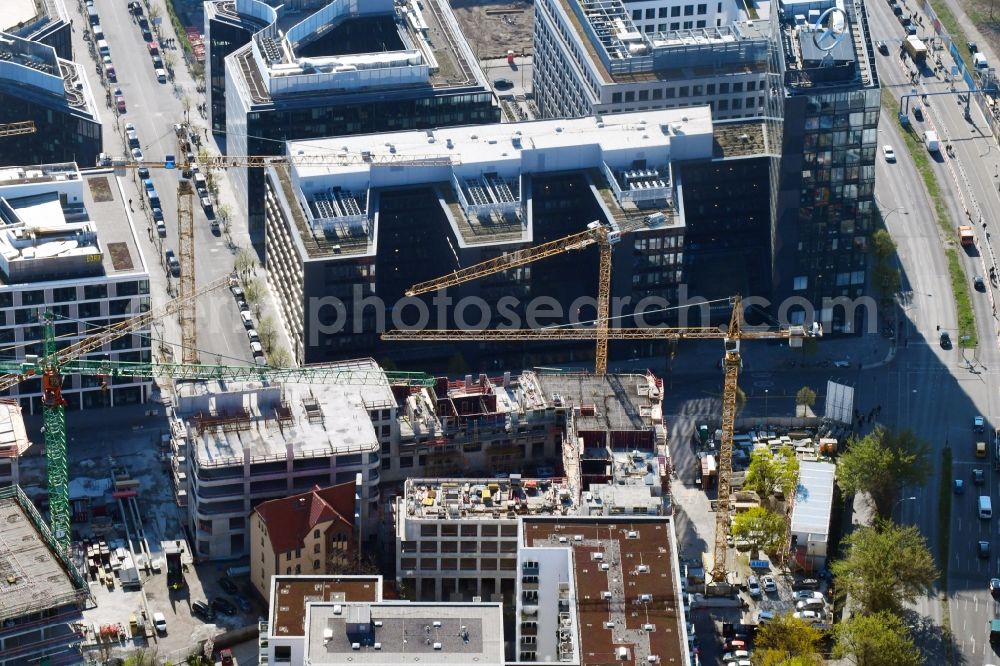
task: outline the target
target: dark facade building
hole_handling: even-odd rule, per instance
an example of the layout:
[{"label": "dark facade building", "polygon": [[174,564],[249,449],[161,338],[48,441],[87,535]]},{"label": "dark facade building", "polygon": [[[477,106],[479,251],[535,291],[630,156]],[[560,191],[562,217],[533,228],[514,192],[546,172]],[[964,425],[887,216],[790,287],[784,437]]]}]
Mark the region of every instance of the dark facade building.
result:
[{"label": "dark facade building", "polygon": [[73,60],[71,33],[72,29],[71,21],[66,8],[64,0],[35,0],[31,2],[2,3],[3,12],[0,16],[0,32],[6,32],[21,38],[50,46],[54,49],[58,58],[66,60]]},{"label": "dark facade building", "polygon": [[0,166],[20,165],[27,154],[34,163],[76,162],[81,165],[93,166],[102,149],[102,127],[88,81],[79,64],[58,57],[53,47],[0,32],[4,40],[0,45],[0,124],[33,121],[36,129],[35,133],[6,137],[0,152]]},{"label": "dark facade building", "polygon": [[844,34],[839,41],[815,38],[823,32],[814,25],[819,13],[808,23],[787,14],[782,16],[783,48],[779,51],[785,83],[782,148],[775,240],[774,283],[776,300],[799,296],[813,305],[814,314],[797,307],[789,313],[793,323],[819,321],[832,333],[858,332],[865,323],[865,310],[831,306],[830,299],[857,298],[866,294],[868,243],[876,217],[874,187],[880,105],[880,88],[864,3],[858,0],[844,4]]},{"label": "dark facade building", "polygon": [[206,79],[210,82],[207,91],[211,128],[214,133],[226,132],[225,58],[239,48],[247,44],[255,33],[274,23],[278,18],[276,9],[259,0],[211,0],[204,3],[204,33],[208,51],[206,59]]},{"label": "dark facade building", "polygon": [[[363,4],[355,0],[336,0],[282,33],[274,23],[254,35],[250,42],[226,58],[226,125],[227,153],[235,155],[281,155],[286,140],[440,127],[499,121],[499,111],[486,80],[466,42],[457,31],[457,24],[446,1],[430,0],[415,9],[396,5],[390,0],[372,0]],[[238,193],[247,201],[250,235],[259,248],[264,238],[264,173],[259,169],[233,170]]]}]

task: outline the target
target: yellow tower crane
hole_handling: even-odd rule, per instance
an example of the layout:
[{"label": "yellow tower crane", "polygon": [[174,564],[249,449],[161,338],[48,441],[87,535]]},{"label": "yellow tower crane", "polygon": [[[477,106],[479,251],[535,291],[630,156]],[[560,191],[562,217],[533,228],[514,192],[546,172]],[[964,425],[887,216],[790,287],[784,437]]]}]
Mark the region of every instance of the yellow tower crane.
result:
[{"label": "yellow tower crane", "polygon": [[585,328],[564,327],[518,330],[394,330],[383,333],[381,339],[391,341],[542,341],[593,340],[597,341],[596,374],[603,375],[607,372],[607,341],[612,340],[674,340],[721,339],[724,343],[724,383],[721,420],[722,438],[720,450],[716,529],[712,578],[714,583],[725,583],[727,579],[727,537],[730,525],[730,498],[733,438],[735,422],[738,372],[741,366],[740,342],[752,339],[788,339],[790,347],[800,347],[808,332],[801,326],[772,330],[744,330],[741,297],[732,298],[732,313],[727,327],[685,327],[609,328],[607,306],[610,289],[610,250],[620,235],[649,225],[650,219],[639,222],[633,220],[618,230],[612,226],[592,223],[586,231],[493,259],[414,286],[406,295],[421,294],[500,272],[560,253],[599,243],[601,248],[601,270],[597,326]]}]

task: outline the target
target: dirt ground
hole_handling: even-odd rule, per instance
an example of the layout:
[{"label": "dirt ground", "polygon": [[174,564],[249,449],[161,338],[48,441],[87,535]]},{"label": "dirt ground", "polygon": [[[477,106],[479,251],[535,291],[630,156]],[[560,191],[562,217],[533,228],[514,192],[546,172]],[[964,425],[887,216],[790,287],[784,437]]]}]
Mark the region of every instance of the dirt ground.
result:
[{"label": "dirt ground", "polygon": [[529,0],[452,0],[451,5],[463,32],[479,61],[505,56],[509,48],[519,54],[532,54],[533,3]]}]

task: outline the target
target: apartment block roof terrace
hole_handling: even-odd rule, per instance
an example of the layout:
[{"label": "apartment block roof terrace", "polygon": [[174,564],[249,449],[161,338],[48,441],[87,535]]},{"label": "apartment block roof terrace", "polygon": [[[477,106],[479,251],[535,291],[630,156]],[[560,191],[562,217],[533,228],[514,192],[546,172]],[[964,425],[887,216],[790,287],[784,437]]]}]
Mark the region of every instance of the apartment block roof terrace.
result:
[{"label": "apartment block roof terrace", "polygon": [[427,86],[437,89],[457,88],[486,89],[486,80],[460,30],[450,7],[442,0],[396,3],[391,0],[334,0],[283,33],[272,23],[254,35],[251,43],[234,54],[248,95],[253,103],[265,104],[276,98],[307,94],[359,94],[381,89],[420,86]]},{"label": "apartment block roof terrace", "polygon": [[296,219],[296,228],[314,257],[339,253],[376,252],[377,224],[367,224],[377,218],[377,203],[371,192],[380,188],[427,185],[437,188],[448,209],[453,231],[461,247],[531,243],[535,234],[531,218],[531,177],[538,174],[574,171],[592,173],[593,188],[611,218],[620,219],[636,214],[662,213],[659,224],[683,225],[683,217],[678,209],[671,165],[675,160],[710,159],[713,153],[713,126],[709,106],[680,109],[670,109],[596,117],[497,124],[292,141],[287,143],[288,155],[327,158],[326,163],[295,166],[287,177],[277,173],[283,196]]},{"label": "apartment block roof terrace", "polygon": [[4,13],[0,18],[0,32],[9,32],[29,39],[50,24],[61,22],[69,22],[69,17],[63,0],[7,0],[4,4]]},{"label": "apartment block roof terrace", "polygon": [[292,636],[305,636],[307,604],[312,603],[337,602],[372,602],[381,601],[383,580],[381,576],[272,576],[271,583],[270,608],[271,613],[269,627],[270,634],[277,637]]},{"label": "apartment block roof terrace", "polygon": [[474,479],[409,479],[405,482],[403,497],[405,515],[410,519],[479,520],[498,519],[503,517],[512,519],[521,515],[570,515],[576,512],[576,499],[564,479],[522,479],[518,474],[508,478]]},{"label": "apartment block roof terrace", "polygon": [[26,96],[37,98],[58,107],[66,107],[96,119],[96,107],[90,86],[81,65],[70,61],[59,59],[52,47],[7,33],[0,32],[0,86],[7,86]]},{"label": "apartment block roof terrace", "polygon": [[[534,372],[536,379],[545,395],[550,396],[554,406],[572,410],[576,431],[652,431],[656,425],[662,424],[662,380],[651,374],[611,374],[599,376],[588,373]],[[626,445],[611,447],[629,449],[634,447]]]},{"label": "apartment block roof terrace", "polygon": [[[653,663],[689,664],[686,630],[680,598],[680,580],[673,526],[669,518],[637,518],[630,520],[599,518],[559,518],[531,517],[523,519],[521,529],[523,547],[531,549],[571,548],[573,557],[563,560],[570,571],[563,573],[573,579],[575,593],[569,613],[574,617],[560,650],[560,662],[569,664],[622,663],[637,666]],[[544,617],[555,617],[560,610],[555,604],[544,608],[539,605],[543,600],[540,593],[537,599],[520,595],[518,607],[521,617],[537,617],[540,628]],[[532,573],[531,550],[525,550],[520,557],[524,574]]]},{"label": "apartment block roof terrace", "polygon": [[116,188],[113,178],[106,174],[90,174],[83,178],[75,163],[65,163],[0,169],[0,260],[0,284],[18,284],[116,276],[147,272],[128,210]]},{"label": "apartment block roof terrace", "polygon": [[[781,0],[781,46],[785,64],[785,84],[790,94],[806,94],[833,87],[854,86],[869,88],[879,86],[874,50],[871,41],[866,7],[861,0],[852,0],[836,5],[832,2],[815,4],[799,0]],[[828,50],[816,42],[825,29],[815,26],[825,10],[835,6],[842,7],[844,14],[833,13],[829,19],[833,30],[842,29],[846,34]],[[846,18],[846,25],[841,22]]]}]

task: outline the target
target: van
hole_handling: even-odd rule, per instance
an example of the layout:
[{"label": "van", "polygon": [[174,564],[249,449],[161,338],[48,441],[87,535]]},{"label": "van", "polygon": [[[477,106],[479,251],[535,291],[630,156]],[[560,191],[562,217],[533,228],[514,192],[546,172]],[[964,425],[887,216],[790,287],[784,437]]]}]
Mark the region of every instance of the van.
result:
[{"label": "van", "polygon": [[100,55],[110,55],[110,48],[108,44],[105,40],[102,39],[97,41],[97,45]]},{"label": "van", "polygon": [[984,54],[980,52],[974,54],[973,62],[974,60],[974,66],[977,70],[982,71],[988,69],[989,66],[988,61]]},{"label": "van", "polygon": [[94,39],[99,41],[104,39],[104,35],[102,27],[98,24],[93,26]]},{"label": "van", "polygon": [[988,496],[979,496],[978,503],[978,514],[980,519],[989,520],[992,516],[992,511],[991,498]]},{"label": "van", "polygon": [[99,16],[97,11],[95,7],[89,6],[87,12],[89,17],[89,21],[91,25],[95,25],[99,24]]},{"label": "van", "polygon": [[937,133],[931,129],[924,132],[924,141],[928,151],[934,153],[939,151],[940,145]]}]

